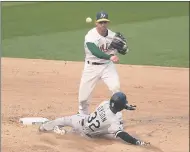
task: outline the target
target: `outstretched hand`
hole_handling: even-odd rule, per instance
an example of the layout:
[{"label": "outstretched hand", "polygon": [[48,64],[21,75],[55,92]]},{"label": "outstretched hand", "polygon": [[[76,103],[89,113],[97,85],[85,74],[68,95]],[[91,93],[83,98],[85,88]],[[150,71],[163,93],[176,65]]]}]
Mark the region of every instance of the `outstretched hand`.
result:
[{"label": "outstretched hand", "polygon": [[140,146],[150,146],[150,142],[140,141],[141,140],[137,141],[137,143],[136,144]]},{"label": "outstretched hand", "polygon": [[136,105],[126,105],[125,109],[128,110],[136,110]]}]

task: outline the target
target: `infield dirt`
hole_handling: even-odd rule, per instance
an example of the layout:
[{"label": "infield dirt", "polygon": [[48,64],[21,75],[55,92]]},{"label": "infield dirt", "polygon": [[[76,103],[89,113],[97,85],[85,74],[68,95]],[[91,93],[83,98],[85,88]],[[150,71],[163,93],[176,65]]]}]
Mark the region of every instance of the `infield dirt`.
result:
[{"label": "infield dirt", "polygon": [[[53,119],[60,116],[76,114],[78,109],[78,103],[77,99],[80,80],[84,62],[72,62],[45,60],[9,58],[2,58],[2,67],[1,71],[2,77],[2,100],[1,104],[2,112],[2,151],[9,152],[96,152],[146,152],[150,151],[154,152],[157,150],[145,149],[120,142],[102,139],[87,140],[76,135],[57,136],[50,134],[45,134],[39,135],[36,126],[27,127],[21,126],[18,122],[19,118],[27,116],[41,116],[49,119]],[[123,113],[126,124],[126,130],[132,135],[144,140],[148,141],[165,152],[189,152],[189,70],[185,68],[153,67],[149,66],[142,66],[122,65],[118,64],[117,67],[121,83],[121,89],[127,94],[129,102],[137,105],[137,111],[124,111]],[[111,94],[104,83],[101,80],[93,92],[90,108],[92,112],[100,102],[109,98]]]}]

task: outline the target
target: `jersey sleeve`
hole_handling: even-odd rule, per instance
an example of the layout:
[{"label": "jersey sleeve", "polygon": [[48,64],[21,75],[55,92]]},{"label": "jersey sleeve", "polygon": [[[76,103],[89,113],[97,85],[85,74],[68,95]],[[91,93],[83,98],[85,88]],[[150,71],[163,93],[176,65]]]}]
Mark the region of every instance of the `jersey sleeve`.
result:
[{"label": "jersey sleeve", "polygon": [[115,122],[117,123],[113,123],[108,129],[108,133],[110,134],[114,134],[116,138],[117,136],[117,134],[123,131],[123,126],[119,123],[121,122]]}]

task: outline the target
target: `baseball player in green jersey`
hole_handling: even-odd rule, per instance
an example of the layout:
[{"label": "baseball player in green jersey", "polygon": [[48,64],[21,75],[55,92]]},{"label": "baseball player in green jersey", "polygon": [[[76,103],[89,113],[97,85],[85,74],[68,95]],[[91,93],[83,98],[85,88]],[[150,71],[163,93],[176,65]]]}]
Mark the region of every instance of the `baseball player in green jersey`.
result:
[{"label": "baseball player in green jersey", "polygon": [[[96,18],[96,27],[95,27],[88,31],[88,32],[85,36],[84,46],[85,52],[85,61],[84,68],[81,79],[79,90],[79,94],[78,98],[79,102],[79,111],[77,111],[81,114],[89,114],[89,102],[91,94],[94,88],[99,80],[103,80],[106,85],[108,86],[109,90],[113,93],[120,91],[120,82],[118,74],[116,68],[114,64],[119,62],[119,58],[116,53],[124,54],[123,55],[127,53],[128,51],[127,42],[123,35],[121,33],[117,32],[116,33],[107,28],[110,21],[108,18],[108,14],[102,11],[97,13]],[[120,112],[116,114],[121,118],[122,116]]]}]

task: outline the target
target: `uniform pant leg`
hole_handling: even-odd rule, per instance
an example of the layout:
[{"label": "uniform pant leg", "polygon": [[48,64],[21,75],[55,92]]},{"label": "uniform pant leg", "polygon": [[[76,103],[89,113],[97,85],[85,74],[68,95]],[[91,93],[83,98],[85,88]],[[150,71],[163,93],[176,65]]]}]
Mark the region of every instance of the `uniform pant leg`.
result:
[{"label": "uniform pant leg", "polygon": [[112,94],[116,92],[120,91],[120,82],[119,77],[115,66],[111,61],[108,66],[104,69],[102,73],[101,78],[108,87],[109,89],[112,93]]},{"label": "uniform pant leg", "polygon": [[82,116],[78,114],[78,115],[67,116],[58,118],[54,120],[48,122],[44,124],[43,123],[43,128],[48,131],[52,131],[53,130],[55,126],[63,127],[66,126],[71,127],[76,130],[80,130],[81,126],[81,120],[86,116]]},{"label": "uniform pant leg", "polygon": [[52,131],[53,130],[55,126],[61,126],[59,127],[68,126],[72,127],[72,116],[64,116],[66,117],[61,117],[51,121],[49,121],[44,124],[43,123],[43,128],[48,131]]},{"label": "uniform pant leg", "polygon": [[[112,93],[113,94],[120,91],[120,82],[119,78],[115,65],[111,62],[104,70],[101,77],[104,82],[108,87],[109,89]],[[120,121],[121,122],[123,122],[122,113],[123,112],[118,112],[116,115]]]},{"label": "uniform pant leg", "polygon": [[94,69],[98,67],[96,65],[85,65],[85,66],[82,76],[79,88],[79,94],[78,98],[79,102],[79,113],[82,114],[87,114],[85,115],[89,114],[89,100],[93,90],[98,81],[99,81],[100,77],[98,71],[98,70]]}]

